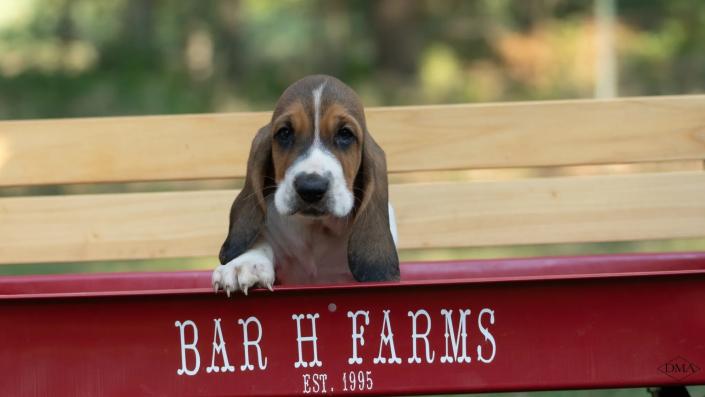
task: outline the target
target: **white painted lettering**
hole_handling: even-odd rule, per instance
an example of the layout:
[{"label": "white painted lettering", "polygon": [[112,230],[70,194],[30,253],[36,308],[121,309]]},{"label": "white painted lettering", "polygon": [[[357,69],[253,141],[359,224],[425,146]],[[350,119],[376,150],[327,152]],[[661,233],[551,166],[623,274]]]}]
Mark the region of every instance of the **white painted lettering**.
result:
[{"label": "white painted lettering", "polygon": [[[392,329],[389,316],[390,310],[383,310],[384,315],[383,324],[382,330],[380,334],[381,339],[380,340],[379,352],[377,357],[373,359],[373,364],[384,363],[389,362],[389,364],[401,364],[401,359],[396,355]],[[388,345],[391,355],[390,357],[383,357],[382,354],[383,346]],[[385,335],[385,330],[388,332]]]},{"label": "white painted lettering", "polygon": [[[221,319],[219,318],[214,320],[214,331],[212,355],[212,361],[210,366],[205,369],[207,373],[224,371],[222,372],[235,372],[235,366],[230,365],[225,347],[225,342],[223,337],[220,322],[221,324]],[[222,355],[223,359],[223,365],[221,368],[215,364],[215,359],[218,354]]]},{"label": "white painted lettering", "polygon": [[304,394],[308,394],[311,393],[311,389],[309,385],[310,375],[311,374],[303,374],[303,381],[304,385],[303,392]]},{"label": "white painted lettering", "polygon": [[[471,357],[467,355],[467,330],[466,319],[471,313],[470,309],[463,310],[459,310],[459,316],[460,314],[458,329],[457,333],[454,332],[454,327],[452,321],[453,310],[442,309],[441,314],[445,316],[445,355],[440,358],[440,363],[452,363],[456,360],[459,364],[464,362],[469,363],[471,362]],[[453,355],[449,355],[449,340],[452,347]],[[460,358],[458,355],[462,341],[462,348]]]},{"label": "white painted lettering", "polygon": [[[259,344],[262,337],[262,327],[260,322],[256,317],[252,316],[245,320],[239,319],[238,322],[243,327],[243,340],[244,356],[245,360],[243,365],[239,368],[243,371],[246,370],[254,370],[254,366],[250,364],[249,353],[249,348],[254,347],[257,352],[258,369],[263,370],[267,368],[267,358],[263,356],[261,348]],[[250,340],[248,334],[248,325],[253,322],[257,328],[257,338],[254,340]]]},{"label": "white painted lettering", "polygon": [[[198,339],[198,330],[195,323],[190,320],[183,321],[185,322],[176,321],[174,326],[179,327],[180,336],[181,358],[181,368],[177,370],[177,374],[181,375],[185,374],[191,376],[195,375],[198,371],[200,367],[200,355],[196,347]],[[186,350],[190,350],[193,351],[195,358],[193,368],[189,370],[187,363]],[[191,343],[187,344],[186,342],[185,329],[187,326],[191,327],[193,334],[193,339]]]},{"label": "white painted lettering", "polygon": [[[431,331],[431,319],[429,313],[425,310],[421,309],[414,312],[408,310],[408,316],[412,318],[412,337],[413,353],[412,357],[408,358],[408,363],[421,363],[421,359],[417,354],[417,343],[418,339],[423,339],[425,344],[426,354],[425,353],[427,363],[432,363],[435,357],[435,351],[432,351],[428,337]],[[417,333],[417,318],[423,316],[426,318],[427,326],[425,333]]]},{"label": "white painted lettering", "polygon": [[[359,345],[363,347],[365,343],[363,335],[364,331],[364,326],[369,324],[369,311],[359,310],[355,312],[349,311],[347,313],[347,317],[352,319],[352,356],[348,360],[348,364],[361,364],[363,360],[358,355],[358,351],[357,349],[358,345],[357,341],[359,340]],[[364,316],[364,325],[357,326],[357,316]]]},{"label": "white painted lettering", "polygon": [[484,337],[485,341],[489,341],[492,347],[492,352],[489,358],[485,359],[482,354],[482,346],[480,345],[477,346],[477,356],[478,360],[484,363],[488,363],[492,362],[495,356],[496,352],[496,346],[494,336],[489,332],[488,328],[483,327],[482,322],[482,318],[484,314],[489,314],[489,322],[492,326],[494,323],[494,311],[487,308],[483,308],[480,312],[478,316],[478,326],[480,330]]},{"label": "white painted lettering", "polygon": [[[318,360],[317,351],[317,341],[318,339],[316,333],[316,319],[320,317],[319,313],[312,314],[314,315],[308,314],[292,315],[292,319],[296,321],[297,329],[298,357],[298,361],[295,362],[294,366],[295,368],[304,367],[304,368],[309,367],[322,366],[322,362]],[[311,342],[313,346],[313,360],[309,362],[303,361],[303,342]],[[312,335],[304,337],[301,330],[301,320],[305,318],[311,320]]]}]

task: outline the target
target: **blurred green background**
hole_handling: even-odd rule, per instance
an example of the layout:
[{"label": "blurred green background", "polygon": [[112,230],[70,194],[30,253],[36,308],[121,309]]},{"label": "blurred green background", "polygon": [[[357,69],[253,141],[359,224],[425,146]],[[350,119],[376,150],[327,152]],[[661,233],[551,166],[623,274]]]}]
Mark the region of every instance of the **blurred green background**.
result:
[{"label": "blurred green background", "polygon": [[[612,92],[620,96],[677,94],[705,92],[705,2],[694,0],[652,0],[590,1],[586,0],[360,1],[222,1],[88,0],[0,0],[0,115],[2,119],[269,110],[285,86],[308,73],[327,73],[341,78],[359,92],[367,106],[594,97],[598,84],[613,85]],[[595,44],[600,31],[614,36],[606,52]],[[612,73],[599,64],[614,65]],[[595,10],[600,2],[605,12]]]},{"label": "blurred green background", "polygon": [[[0,0],[0,119],[16,119],[269,110],[284,88],[302,76],[319,72],[334,75],[351,85],[369,106],[556,99],[705,93],[705,0],[577,0],[295,1],[17,0]],[[638,251],[704,250],[705,240],[691,240],[558,245],[401,252],[402,259],[521,256]],[[214,258],[145,261],[18,265],[0,266],[0,274],[210,268],[216,263]],[[0,189],[0,196],[24,194],[64,194],[90,192],[171,190],[176,188],[235,187],[240,181],[169,183]],[[579,395],[647,395],[641,390],[570,392]],[[568,391],[544,394],[557,397]]]}]

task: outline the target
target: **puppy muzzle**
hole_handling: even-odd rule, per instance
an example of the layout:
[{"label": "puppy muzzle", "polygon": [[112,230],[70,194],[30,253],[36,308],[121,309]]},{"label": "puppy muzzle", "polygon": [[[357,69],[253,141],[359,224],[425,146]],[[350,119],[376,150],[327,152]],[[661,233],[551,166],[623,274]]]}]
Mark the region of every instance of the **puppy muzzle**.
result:
[{"label": "puppy muzzle", "polygon": [[302,173],[295,177],[293,184],[297,196],[295,206],[296,212],[306,216],[319,216],[326,215],[328,211],[327,207],[326,198],[330,185],[330,176],[325,176],[315,173]]},{"label": "puppy muzzle", "polygon": [[292,215],[297,214],[315,217],[329,215],[337,217],[346,217],[352,209],[354,197],[347,186],[342,167],[338,160],[329,153],[315,147],[308,152],[289,169],[280,183],[275,194],[275,204],[278,212],[282,215]]},{"label": "puppy muzzle", "polygon": [[330,184],[329,178],[313,173],[303,174],[297,176],[294,181],[294,187],[300,200],[307,204],[314,204],[321,201],[327,192]]}]

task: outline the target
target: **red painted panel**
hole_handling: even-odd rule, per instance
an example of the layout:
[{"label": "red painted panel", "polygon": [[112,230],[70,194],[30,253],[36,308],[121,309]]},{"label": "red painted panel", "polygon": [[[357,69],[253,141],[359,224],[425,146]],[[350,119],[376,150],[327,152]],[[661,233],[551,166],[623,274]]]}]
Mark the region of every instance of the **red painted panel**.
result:
[{"label": "red painted panel", "polygon": [[[417,262],[402,263],[401,276],[404,281],[456,280],[471,281],[516,280],[595,276],[599,277],[611,275],[662,272],[678,272],[705,269],[705,253],[691,252],[685,253],[601,255],[572,257],[550,257],[449,261]],[[4,295],[20,295],[25,297],[35,294],[108,294],[120,291],[151,291],[184,290],[206,288],[210,285],[211,271],[181,271],[177,272],[95,273],[89,274],[37,275],[0,277],[0,298]]]},{"label": "red painted panel", "polygon": [[[53,285],[47,276],[22,278],[29,289],[23,292],[16,278],[0,279],[0,292],[5,294],[0,301],[0,389],[4,395],[251,395],[325,394],[399,394],[691,384],[705,383],[705,262],[702,255],[693,254],[695,259],[680,259],[632,268],[607,265],[613,257],[599,257],[606,268],[585,276],[587,268],[550,274],[546,280],[518,265],[525,272],[476,275],[466,280],[319,287],[313,288],[281,287],[271,291],[253,291],[248,297],[215,295],[207,288],[191,288],[206,280],[203,273],[176,273],[173,284],[165,274],[129,275],[113,279],[120,288],[110,288],[111,276],[72,276],[84,283],[96,282],[96,287],[81,285],[78,296],[60,296],[70,291],[71,277],[61,276]],[[322,366],[298,367],[297,321],[291,316],[308,314],[316,316],[317,357]],[[212,358],[214,336],[218,319],[232,372],[208,372]],[[451,357],[461,309],[471,311],[466,319],[466,340],[460,333],[457,357],[469,357],[469,362],[445,362],[446,346]],[[365,310],[370,321],[364,326],[364,346],[355,338],[351,315]],[[313,361],[313,342],[303,339],[301,357],[307,364]],[[246,369],[243,323],[253,317],[247,325],[251,370]],[[393,335],[381,349],[385,362],[373,362],[380,355],[381,334],[388,335],[391,328]],[[446,341],[445,310],[451,310],[453,329]],[[302,318],[301,337],[311,336],[311,319]],[[193,343],[193,326],[198,328],[198,367]],[[350,363],[355,342],[361,364]],[[392,339],[399,363],[390,363]],[[429,360],[426,355],[424,335],[428,325]],[[220,370],[224,356],[217,352],[215,362]],[[357,331],[364,321],[364,314],[357,314]],[[409,361],[416,346],[419,363]],[[263,357],[261,370],[256,355],[259,346]],[[415,343],[414,322],[409,312],[418,316]],[[561,266],[570,267],[571,258],[562,258]],[[473,268],[475,262],[453,264]],[[389,321],[384,325],[384,314],[388,309]],[[126,286],[140,284],[128,292]],[[167,289],[156,290],[159,283]]]}]

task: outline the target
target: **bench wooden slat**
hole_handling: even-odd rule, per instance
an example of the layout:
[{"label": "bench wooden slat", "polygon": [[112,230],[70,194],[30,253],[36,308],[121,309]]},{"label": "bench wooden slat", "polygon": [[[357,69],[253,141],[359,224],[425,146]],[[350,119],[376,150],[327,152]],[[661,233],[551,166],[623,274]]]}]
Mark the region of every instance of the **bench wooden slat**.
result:
[{"label": "bench wooden slat", "polygon": [[[373,108],[368,110],[368,126],[387,153],[390,172],[460,169],[550,166],[691,160],[705,159],[705,96],[679,96],[623,99],[604,101],[589,100],[479,105],[464,105]],[[0,122],[0,186],[221,178],[244,176],[249,143],[257,129],[268,121],[270,113],[227,114],[131,117]]]},{"label": "bench wooden slat", "polygon": [[[676,173],[555,178],[465,183],[439,183],[396,185],[391,187],[391,198],[397,212],[401,248],[419,248],[548,243],[585,242],[697,237],[705,236],[705,172],[680,172]],[[228,210],[236,191],[199,191],[194,192],[144,193],[7,198],[0,199],[0,263],[51,262],[94,260],[202,256],[215,256],[226,232]]]},{"label": "bench wooden slat", "polygon": [[403,248],[421,248],[616,241],[700,237],[705,236],[705,172],[680,172],[676,173],[527,179],[498,182],[482,182],[417,186],[400,184],[394,191],[401,199],[393,201],[397,213]]}]

